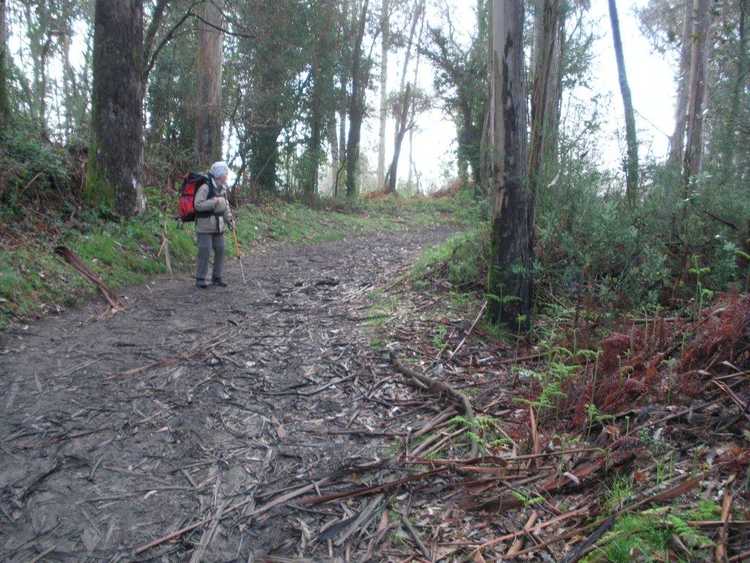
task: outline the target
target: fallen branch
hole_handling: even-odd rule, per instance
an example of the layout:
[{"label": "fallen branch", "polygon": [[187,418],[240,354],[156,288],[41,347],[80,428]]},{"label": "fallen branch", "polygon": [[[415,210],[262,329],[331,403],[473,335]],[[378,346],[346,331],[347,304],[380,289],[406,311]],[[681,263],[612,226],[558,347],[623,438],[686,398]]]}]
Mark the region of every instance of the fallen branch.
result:
[{"label": "fallen branch", "polygon": [[302,500],[302,503],[311,506],[327,503],[332,501],[382,493],[391,490],[400,488],[405,485],[422,480],[445,471],[448,467],[444,467],[414,475],[379,485],[359,488],[354,490],[307,498]]},{"label": "fallen branch", "polygon": [[124,307],[115,293],[102,281],[100,277],[90,270],[82,260],[78,256],[65,246],[59,246],[55,248],[55,254],[60,256],[78,272],[96,286],[100,291],[111,307],[114,312],[119,311],[124,309]]},{"label": "fallen branch", "polygon": [[[389,355],[390,360],[395,369],[409,380],[411,380],[425,386],[427,389],[440,396],[444,395],[458,408],[460,413],[467,419],[468,425],[470,428],[475,420],[474,410],[468,398],[463,394],[457,391],[447,384],[433,379],[417,372],[401,363],[393,350]],[[472,441],[471,452],[471,457],[477,456],[477,445]]]},{"label": "fallen branch", "polygon": [[455,349],[449,355],[449,361],[453,358],[463,346],[467,338],[471,335],[477,324],[481,318],[488,304],[487,300],[485,300],[482,305],[480,310],[474,321],[466,334]]}]

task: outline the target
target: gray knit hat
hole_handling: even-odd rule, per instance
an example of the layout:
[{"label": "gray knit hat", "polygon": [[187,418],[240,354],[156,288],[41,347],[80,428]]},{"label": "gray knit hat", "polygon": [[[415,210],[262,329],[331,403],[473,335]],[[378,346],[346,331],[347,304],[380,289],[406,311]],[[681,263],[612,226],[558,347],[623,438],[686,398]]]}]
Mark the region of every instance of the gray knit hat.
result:
[{"label": "gray knit hat", "polygon": [[225,162],[221,161],[216,161],[211,167],[210,171],[211,175],[215,178],[219,178],[228,175],[229,171],[229,167]]}]

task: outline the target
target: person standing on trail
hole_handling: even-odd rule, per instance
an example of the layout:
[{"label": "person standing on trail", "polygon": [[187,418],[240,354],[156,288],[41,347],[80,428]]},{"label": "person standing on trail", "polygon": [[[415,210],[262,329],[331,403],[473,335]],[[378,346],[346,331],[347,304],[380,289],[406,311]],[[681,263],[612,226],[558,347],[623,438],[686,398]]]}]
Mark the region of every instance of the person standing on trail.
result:
[{"label": "person standing on trail", "polygon": [[225,251],[224,238],[225,228],[234,229],[234,220],[227,200],[228,190],[227,186],[229,169],[226,163],[219,161],[212,165],[207,177],[208,181],[199,187],[196,193],[194,203],[196,214],[196,227],[198,248],[196,280],[196,287],[202,289],[210,287],[207,277],[210,255],[213,249],[213,265],[211,285],[218,287],[227,287],[222,278]]}]

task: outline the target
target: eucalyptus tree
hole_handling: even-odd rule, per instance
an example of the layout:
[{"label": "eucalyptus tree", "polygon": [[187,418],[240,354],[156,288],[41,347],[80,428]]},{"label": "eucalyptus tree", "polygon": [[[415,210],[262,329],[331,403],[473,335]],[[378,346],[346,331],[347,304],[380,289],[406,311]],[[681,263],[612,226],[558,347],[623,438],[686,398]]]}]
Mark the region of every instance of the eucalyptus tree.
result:
[{"label": "eucalyptus tree", "polygon": [[413,128],[414,107],[416,96],[414,90],[417,84],[407,83],[406,77],[412,53],[412,47],[415,41],[419,42],[422,35],[416,36],[416,32],[421,20],[424,21],[425,7],[425,0],[416,0],[413,5],[413,11],[403,64],[398,97],[394,106],[394,115],[396,119],[395,127],[393,156],[385,180],[385,193],[392,193],[396,192],[396,186],[399,162],[402,145],[406,133]]},{"label": "eucalyptus tree", "polygon": [[427,41],[420,47],[422,53],[437,70],[434,80],[434,86],[448,114],[454,116],[457,133],[459,175],[468,180],[469,168],[476,187],[480,185],[482,136],[488,101],[487,62],[488,28],[487,18],[488,8],[488,0],[478,0],[476,5],[477,25],[468,45],[463,44],[453,24],[453,19],[449,5],[445,4],[439,26],[429,25]]},{"label": "eucalyptus tree", "polygon": [[349,96],[349,109],[348,113],[349,129],[346,145],[346,193],[348,197],[353,197],[357,194],[358,180],[358,171],[360,155],[361,130],[366,111],[365,98],[366,90],[372,65],[372,50],[366,55],[364,42],[367,22],[369,15],[369,0],[364,0],[359,11],[355,16],[352,35],[353,45],[351,60],[351,70],[349,74],[351,81],[351,92]]},{"label": "eucalyptus tree", "polygon": [[0,133],[6,129],[10,113],[10,105],[8,91],[8,69],[6,13],[6,0],[0,0]]},{"label": "eucalyptus tree", "polygon": [[626,194],[628,202],[631,208],[635,207],[638,197],[639,177],[638,146],[635,116],[625,63],[624,52],[620,30],[619,17],[617,9],[616,0],[608,0],[610,19],[615,53],[618,71],[618,76],[625,114],[627,151],[626,166]]},{"label": "eucalyptus tree", "polygon": [[527,182],[527,126],[526,93],[524,81],[524,45],[523,40],[524,0],[491,0],[491,28],[489,66],[491,93],[489,108],[489,134],[493,171],[490,269],[488,283],[488,314],[491,322],[505,325],[515,330],[529,329],[532,309],[534,252],[533,245],[533,198]]},{"label": "eucalyptus tree", "polygon": [[202,5],[199,21],[196,82],[195,124],[195,156],[198,165],[207,168],[212,161],[222,160],[222,90],[223,48],[224,4],[223,0],[211,0]]}]

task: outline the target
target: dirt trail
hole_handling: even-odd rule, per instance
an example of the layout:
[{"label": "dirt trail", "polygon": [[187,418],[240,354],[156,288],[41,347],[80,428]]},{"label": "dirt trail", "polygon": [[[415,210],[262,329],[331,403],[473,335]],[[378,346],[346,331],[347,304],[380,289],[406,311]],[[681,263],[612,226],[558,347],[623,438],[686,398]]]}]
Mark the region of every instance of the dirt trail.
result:
[{"label": "dirt trail", "polygon": [[[5,561],[177,561],[190,560],[201,541],[208,544],[203,561],[261,561],[268,554],[315,557],[330,555],[325,542],[312,542],[320,530],[309,530],[299,514],[311,514],[321,522],[331,519],[325,508],[301,513],[285,504],[253,518],[252,509],[341,468],[373,460],[384,442],[348,433],[350,429],[380,425],[381,404],[361,399],[377,383],[360,325],[367,312],[358,301],[370,288],[386,283],[424,247],[441,241],[450,233],[447,229],[424,232],[398,233],[304,247],[279,247],[244,259],[249,283],[243,286],[235,260],[228,273],[229,288],[197,291],[187,275],[127,291],[128,310],[103,319],[101,303],[0,335],[0,560]],[[247,503],[222,519],[136,555],[137,548],[239,502]],[[333,557],[343,556],[342,549],[334,546]]]}]

